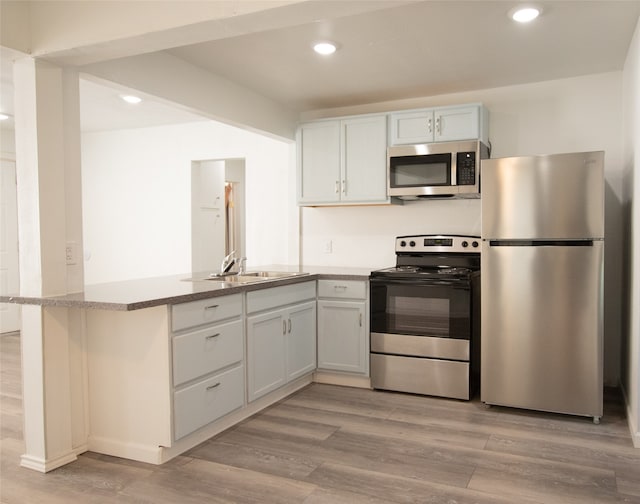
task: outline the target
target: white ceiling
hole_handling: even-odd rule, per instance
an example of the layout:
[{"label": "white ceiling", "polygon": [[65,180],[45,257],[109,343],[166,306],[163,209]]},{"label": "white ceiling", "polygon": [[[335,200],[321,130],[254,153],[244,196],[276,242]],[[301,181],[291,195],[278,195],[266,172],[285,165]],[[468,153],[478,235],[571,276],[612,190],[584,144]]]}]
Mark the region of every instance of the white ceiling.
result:
[{"label": "white ceiling", "polygon": [[[171,53],[205,69],[256,90],[262,94],[297,110],[321,109],[519,84],[622,69],[625,57],[640,11],[640,1],[560,1],[536,2],[543,7],[543,15],[529,25],[518,25],[507,16],[517,1],[470,1],[449,0],[421,2],[293,27],[219,40],[173,49]],[[339,43],[340,49],[332,57],[321,57],[311,53],[311,43],[325,37]]]},{"label": "white ceiling", "polygon": [[[517,2],[474,0],[403,2],[394,7],[333,19],[324,19],[311,23],[227,38],[171,49],[170,53],[216,74],[227,78],[300,112],[311,110],[443,94],[621,70],[640,12],[640,0],[570,1],[535,2],[543,9],[542,17],[528,25],[517,25],[506,16]],[[99,82],[81,81],[82,128],[86,130],[138,127],[196,120],[197,116],[149,97],[137,107],[126,106],[116,98],[120,91]],[[0,108],[12,114],[10,66],[6,65],[6,52],[2,51],[2,88]],[[319,39],[331,39],[339,44],[339,50],[332,57],[321,57],[312,53],[310,44]]]}]

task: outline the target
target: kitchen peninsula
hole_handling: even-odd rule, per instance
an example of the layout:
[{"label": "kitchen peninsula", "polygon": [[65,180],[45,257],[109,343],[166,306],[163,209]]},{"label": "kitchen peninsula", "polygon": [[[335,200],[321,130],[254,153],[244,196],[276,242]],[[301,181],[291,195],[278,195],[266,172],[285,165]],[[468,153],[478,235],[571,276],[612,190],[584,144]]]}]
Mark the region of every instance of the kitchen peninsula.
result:
[{"label": "kitchen peninsula", "polygon": [[368,346],[368,270],[349,268],[305,267],[305,272],[297,268],[270,267],[260,272],[250,272],[241,279],[209,279],[209,272],[90,285],[81,293],[38,298],[17,296],[1,297],[0,301],[39,306],[54,318],[61,309],[80,314],[81,329],[82,397],[72,397],[71,403],[83,402],[85,408],[76,408],[71,423],[84,423],[85,438],[75,445],[76,455],[87,450],[155,464],[163,463],[315,380],[369,387]]}]

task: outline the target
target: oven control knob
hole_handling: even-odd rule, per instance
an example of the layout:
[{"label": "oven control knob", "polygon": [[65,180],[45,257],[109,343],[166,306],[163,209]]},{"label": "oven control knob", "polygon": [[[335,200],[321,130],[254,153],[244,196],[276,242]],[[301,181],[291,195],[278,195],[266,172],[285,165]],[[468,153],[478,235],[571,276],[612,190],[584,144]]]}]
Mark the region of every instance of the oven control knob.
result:
[{"label": "oven control knob", "polygon": [[406,245],[406,241],[402,240],[400,243],[400,245],[401,247],[405,247]]},{"label": "oven control knob", "polygon": [[416,246],[416,242],[414,241],[410,241],[409,245],[412,247],[415,247]]},{"label": "oven control knob", "polygon": [[476,248],[480,245],[479,244],[477,241],[473,241],[472,244],[473,247]]},{"label": "oven control knob", "polygon": [[469,244],[466,240],[464,242],[463,240],[461,244],[463,248],[467,248]]}]

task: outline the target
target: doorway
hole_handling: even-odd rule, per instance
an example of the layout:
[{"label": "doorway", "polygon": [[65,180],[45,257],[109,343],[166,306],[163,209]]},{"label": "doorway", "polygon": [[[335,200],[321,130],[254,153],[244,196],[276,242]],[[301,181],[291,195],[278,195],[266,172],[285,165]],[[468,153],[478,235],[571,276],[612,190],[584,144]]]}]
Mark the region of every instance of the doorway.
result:
[{"label": "doorway", "polygon": [[[1,170],[0,177],[0,293],[5,294],[15,294],[19,292],[19,274],[17,208],[16,166],[14,160],[0,159],[0,166]],[[9,303],[0,303],[0,333],[12,332],[20,329],[20,305]]]},{"label": "doorway", "polygon": [[237,258],[245,257],[245,160],[241,158],[195,161],[192,164],[192,272],[217,271],[224,257],[234,251]]}]

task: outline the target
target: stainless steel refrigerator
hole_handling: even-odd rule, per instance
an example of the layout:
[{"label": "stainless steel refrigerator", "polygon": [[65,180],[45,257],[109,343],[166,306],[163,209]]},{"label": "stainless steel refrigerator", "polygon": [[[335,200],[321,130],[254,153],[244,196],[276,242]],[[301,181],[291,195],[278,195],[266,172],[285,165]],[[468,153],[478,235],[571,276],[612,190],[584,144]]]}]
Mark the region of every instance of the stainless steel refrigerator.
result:
[{"label": "stainless steel refrigerator", "polygon": [[578,415],[591,416],[598,424],[603,410],[603,285],[604,231],[604,152],[586,152],[556,155],[483,160],[481,168],[482,249],[481,268],[481,400],[487,404]]}]

